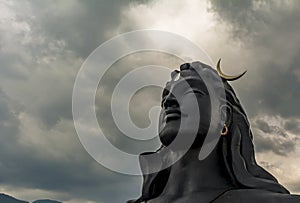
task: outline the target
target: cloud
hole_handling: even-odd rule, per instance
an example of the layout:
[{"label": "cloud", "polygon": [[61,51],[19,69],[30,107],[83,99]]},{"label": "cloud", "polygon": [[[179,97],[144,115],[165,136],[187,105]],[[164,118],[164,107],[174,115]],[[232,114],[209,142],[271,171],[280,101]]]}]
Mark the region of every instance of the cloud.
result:
[{"label": "cloud", "polygon": [[277,178],[279,182],[289,189],[291,193],[298,193],[299,195],[299,186],[300,180],[299,171],[298,160],[297,162],[299,155],[299,147],[297,147],[296,151],[283,159],[281,155],[275,155],[272,153],[268,152],[258,153],[256,154],[258,162],[261,166],[271,173]]},{"label": "cloud", "polygon": [[299,43],[300,39],[299,34],[299,20],[298,22],[300,8],[297,1],[287,1],[283,2],[273,1],[245,1],[241,2],[212,0],[210,10],[216,14],[220,24],[227,26],[232,40],[242,43],[244,51],[241,52],[242,60],[246,60],[245,66],[248,70],[249,76],[251,76],[249,84],[251,88],[243,88],[242,97],[246,98],[249,94],[253,99],[244,101],[251,111],[255,112],[250,115],[255,115],[259,110],[269,114],[279,114],[284,117],[294,116],[299,117],[299,113],[297,106],[300,101],[300,95],[298,90],[299,84],[298,65],[300,61],[298,56],[300,50]]},{"label": "cloud", "polygon": [[284,128],[288,131],[294,134],[298,134],[300,131],[300,125],[299,120],[295,119],[291,119],[285,123]]},{"label": "cloud", "polygon": [[[126,198],[138,193],[140,178],[119,175],[111,172],[94,161],[83,148],[79,141],[74,128],[71,111],[72,91],[75,76],[83,61],[81,56],[85,56],[105,38],[110,26],[115,27],[114,22],[118,22],[118,17],[113,20],[114,12],[117,16],[123,5],[106,5],[106,2],[80,2],[70,1],[53,5],[53,2],[31,2],[27,1],[19,2],[0,2],[1,18],[0,28],[1,32],[0,53],[1,64],[0,85],[1,89],[0,94],[0,121],[1,142],[0,165],[1,171],[0,178],[3,189],[2,191],[29,200],[34,200],[38,197],[64,200],[72,202],[84,202],[89,200],[97,202],[124,202]],[[98,11],[97,8],[101,9],[93,16],[89,15],[90,10]],[[112,21],[108,21],[106,16],[111,11]],[[123,192],[117,196],[113,195],[116,189]],[[131,188],[125,187],[125,183],[134,186]],[[83,12],[80,18],[76,14]],[[15,193],[22,190],[20,194]],[[78,39],[75,34],[79,34]],[[36,193],[32,192],[37,189]],[[97,40],[91,36],[95,36]]]},{"label": "cloud", "polygon": [[294,132],[290,130],[287,130],[287,124],[292,123],[299,122],[299,119],[289,118],[284,118],[279,116],[275,116],[257,115],[257,117],[251,119],[252,126],[252,130],[254,135],[254,141],[255,145],[256,157],[260,165],[266,169],[270,172],[284,185],[293,193],[299,193],[299,189],[300,179],[299,173],[298,158],[300,153],[299,140],[299,132]]},{"label": "cloud", "polygon": [[281,117],[277,116],[264,116],[260,115],[252,119],[252,129],[254,134],[255,146],[256,150],[258,153],[270,151],[278,155],[284,156],[288,156],[294,152],[299,145],[299,138],[297,134],[293,134],[289,132],[285,129],[286,123],[291,123],[290,119],[285,119]]},{"label": "cloud", "polygon": [[48,1],[34,1],[31,5],[34,14],[36,18],[40,23],[42,31],[48,35],[56,39],[63,39],[67,44],[69,50],[75,50],[78,55],[82,57],[86,57],[97,47],[102,43],[112,37],[112,33],[122,21],[122,11],[129,6],[130,0],[120,1],[105,1],[89,0],[84,2],[76,0],[75,1],[69,0],[62,2],[58,1],[55,3]]},{"label": "cloud", "polygon": [[[48,198],[62,200],[66,202],[121,202],[139,195],[141,178],[115,174],[96,163],[85,151],[79,141],[72,122],[71,103],[72,90],[76,74],[86,57],[100,44],[114,35],[131,30],[149,28],[161,29],[183,35],[205,49],[215,62],[221,56],[225,72],[232,73],[248,70],[247,75],[233,84],[252,121],[258,159],[261,161],[270,160],[264,164],[285,184],[295,192],[300,192],[297,186],[300,181],[297,159],[299,155],[299,110],[298,106],[300,98],[298,89],[300,80],[299,63],[299,14],[300,7],[297,1],[278,2],[272,1],[227,1],[213,0],[209,2],[192,0],[187,2],[179,1],[170,2],[166,0],[142,1],[76,1],[67,0],[62,2],[44,1],[0,2],[0,134],[0,169],[1,191],[32,201],[39,198]],[[110,141],[122,149],[135,152],[145,149],[156,148],[157,140],[150,143],[141,142],[132,144],[132,139],[126,138],[116,127],[110,114],[110,98],[115,85],[123,75],[137,66],[155,62],[159,65],[175,68],[179,67],[180,61],[162,54],[148,52],[130,56],[117,62],[99,85],[96,101],[98,118],[107,118],[101,121]],[[159,104],[159,89],[148,88],[138,93],[131,103],[139,108],[131,108],[132,118],[137,125],[143,127],[149,125],[148,112],[152,105]]]}]

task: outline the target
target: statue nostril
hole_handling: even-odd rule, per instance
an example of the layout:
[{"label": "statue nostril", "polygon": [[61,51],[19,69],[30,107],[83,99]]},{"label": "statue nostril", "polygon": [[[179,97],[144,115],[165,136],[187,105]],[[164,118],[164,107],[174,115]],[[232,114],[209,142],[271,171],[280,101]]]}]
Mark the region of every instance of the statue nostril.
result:
[{"label": "statue nostril", "polygon": [[167,99],[164,103],[163,106],[166,108],[171,107],[176,108],[174,107],[179,107],[179,104],[176,99],[172,98],[171,99]]},{"label": "statue nostril", "polygon": [[184,63],[186,64],[182,64],[180,67],[181,72],[183,70],[188,70],[190,67],[190,63]]}]

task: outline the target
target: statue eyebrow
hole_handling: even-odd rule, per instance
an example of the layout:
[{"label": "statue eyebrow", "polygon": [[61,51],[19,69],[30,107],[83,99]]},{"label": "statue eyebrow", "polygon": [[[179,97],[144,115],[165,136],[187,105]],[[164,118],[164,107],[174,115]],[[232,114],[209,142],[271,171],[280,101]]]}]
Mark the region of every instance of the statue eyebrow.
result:
[{"label": "statue eyebrow", "polygon": [[185,92],[184,94],[191,92],[198,93],[205,95],[208,95],[208,92],[205,90],[204,90],[197,88],[194,87],[190,89]]},{"label": "statue eyebrow", "polygon": [[[188,86],[190,87],[189,90],[192,89],[192,91],[197,92],[208,95],[208,91],[205,89],[206,90],[200,89],[197,87],[191,87],[190,83]],[[170,86],[166,86],[163,90],[162,95],[162,99],[167,95],[168,95],[170,91],[169,89],[171,88]],[[174,88],[178,85],[179,85],[183,83],[188,83],[187,80],[182,80],[184,81],[174,82],[173,85],[174,85],[173,88]],[[200,81],[204,84],[206,84],[202,82],[204,81]]]}]

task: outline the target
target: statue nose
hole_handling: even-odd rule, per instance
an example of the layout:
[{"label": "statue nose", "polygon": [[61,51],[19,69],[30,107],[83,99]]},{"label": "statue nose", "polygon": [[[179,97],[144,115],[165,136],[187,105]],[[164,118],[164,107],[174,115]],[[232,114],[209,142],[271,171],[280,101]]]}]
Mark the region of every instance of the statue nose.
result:
[{"label": "statue nose", "polygon": [[179,107],[179,103],[178,102],[173,94],[169,93],[166,97],[165,102],[164,100],[163,107],[165,108],[172,107],[174,108]]}]

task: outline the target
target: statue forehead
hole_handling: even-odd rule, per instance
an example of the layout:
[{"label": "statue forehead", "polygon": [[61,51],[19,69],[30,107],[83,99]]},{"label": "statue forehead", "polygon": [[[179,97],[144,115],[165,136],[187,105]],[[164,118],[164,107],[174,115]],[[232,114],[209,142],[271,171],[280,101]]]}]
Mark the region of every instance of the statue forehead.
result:
[{"label": "statue forehead", "polygon": [[216,71],[209,66],[200,62],[194,62],[192,63],[187,63],[183,64],[180,66],[180,70],[176,70],[171,73],[171,81],[167,82],[165,88],[168,89],[172,89],[178,85],[184,83],[183,81],[187,82],[190,87],[193,88],[197,88],[206,89],[206,82],[213,83],[214,85],[221,81]]},{"label": "statue forehead", "polygon": [[166,83],[165,89],[171,90],[178,87],[179,88],[185,87],[188,88],[193,88],[206,89],[206,87],[205,83],[200,76],[196,75],[193,73],[186,73],[186,71],[184,71],[185,73],[180,72],[180,75],[179,72],[176,80],[172,80]]}]

